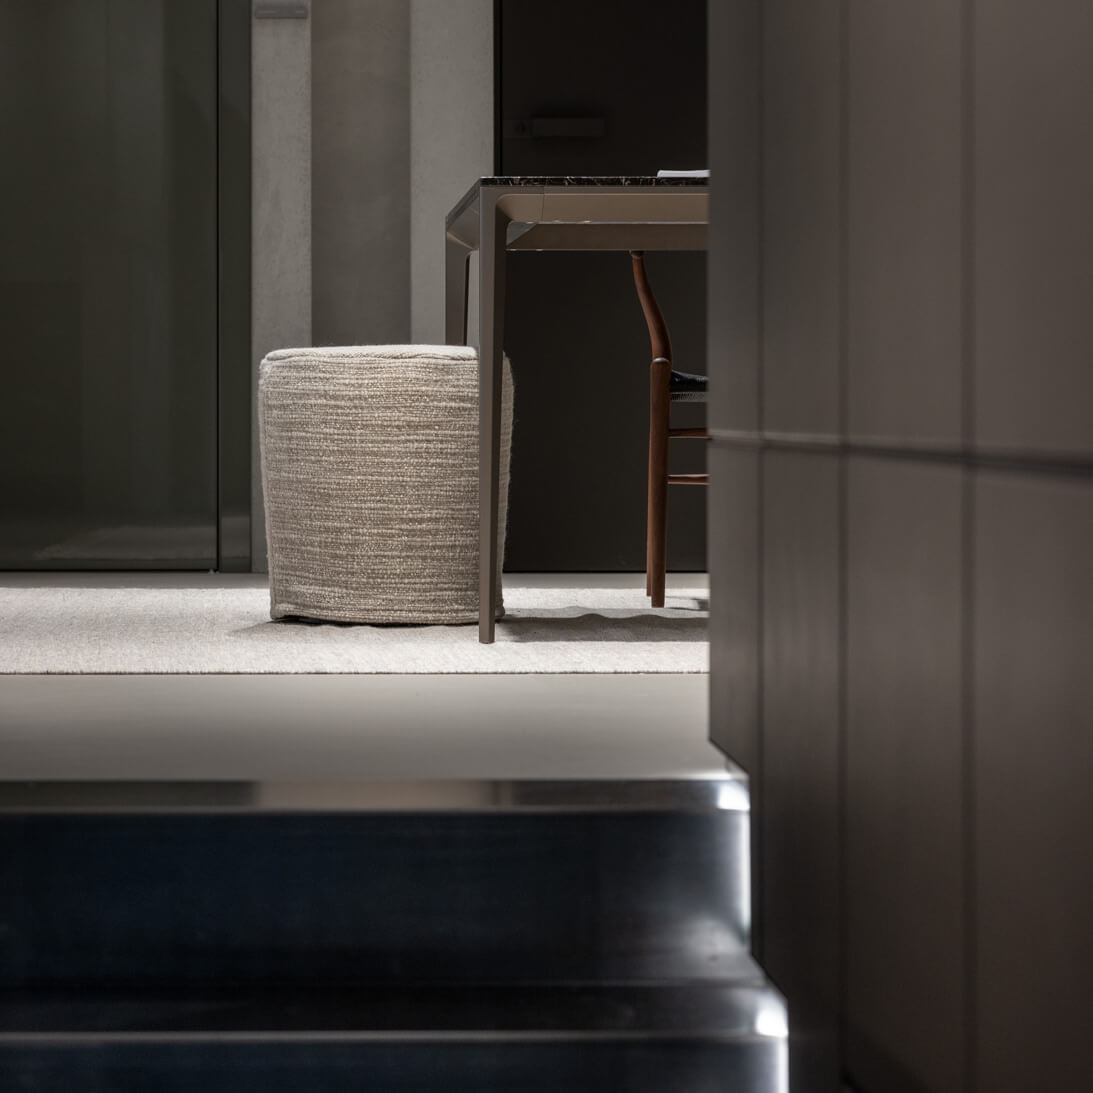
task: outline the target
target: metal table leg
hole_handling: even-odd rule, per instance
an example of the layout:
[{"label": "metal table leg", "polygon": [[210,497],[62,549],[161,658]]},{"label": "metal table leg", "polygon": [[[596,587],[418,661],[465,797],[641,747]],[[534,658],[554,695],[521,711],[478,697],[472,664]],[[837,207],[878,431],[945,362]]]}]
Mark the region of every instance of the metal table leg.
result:
[{"label": "metal table leg", "polygon": [[445,273],[445,343],[449,345],[467,345],[468,296],[468,278],[470,251],[466,246],[448,238],[446,242]]},{"label": "metal table leg", "polygon": [[495,629],[494,613],[499,581],[498,519],[499,509],[499,477],[504,309],[505,305],[506,239],[508,219],[497,206],[497,195],[484,188],[480,195],[480,342],[479,353],[480,437],[479,502],[480,524],[479,639],[481,643],[493,643]]}]

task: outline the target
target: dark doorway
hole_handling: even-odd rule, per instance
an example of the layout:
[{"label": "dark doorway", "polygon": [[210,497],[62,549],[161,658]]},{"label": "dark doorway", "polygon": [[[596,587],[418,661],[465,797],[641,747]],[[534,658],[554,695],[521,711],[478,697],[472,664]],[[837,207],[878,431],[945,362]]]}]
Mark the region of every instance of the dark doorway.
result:
[{"label": "dark doorway", "polygon": [[[506,565],[509,570],[642,570],[644,566],[649,344],[625,253],[513,253],[509,259],[506,342],[516,376],[516,412]],[[643,0],[556,0],[545,13],[519,0],[498,0],[498,173],[505,175],[651,175],[660,170],[706,167],[706,0],[680,0],[669,5]],[[650,254],[649,273],[670,326],[679,368],[705,371],[705,254]],[[705,569],[705,490],[673,489],[669,503],[669,568],[681,570]],[[674,473],[704,470],[702,444],[681,442],[672,456]],[[699,424],[702,407],[680,407],[679,425]]]}]

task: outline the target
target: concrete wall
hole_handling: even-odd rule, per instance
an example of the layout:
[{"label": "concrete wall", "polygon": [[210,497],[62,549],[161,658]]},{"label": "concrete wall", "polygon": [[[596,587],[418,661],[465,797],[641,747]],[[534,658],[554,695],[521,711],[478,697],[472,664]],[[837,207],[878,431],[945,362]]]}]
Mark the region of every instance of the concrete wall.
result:
[{"label": "concrete wall", "polygon": [[410,184],[410,7],[405,0],[312,0],[313,315],[315,344],[371,344],[407,342],[410,334],[410,251],[411,217]]},{"label": "concrete wall", "polygon": [[[447,212],[478,176],[493,174],[493,0],[412,0],[410,58],[412,75],[410,107],[411,285],[411,329],[414,342],[441,344],[444,340],[444,220]],[[469,341],[477,345],[478,305],[473,289],[469,305]],[[471,284],[476,284],[475,262],[472,257]]]},{"label": "concrete wall", "polygon": [[477,176],[490,173],[493,150],[492,0],[313,0],[312,11],[314,337],[317,344],[443,342],[443,237],[445,213]]}]

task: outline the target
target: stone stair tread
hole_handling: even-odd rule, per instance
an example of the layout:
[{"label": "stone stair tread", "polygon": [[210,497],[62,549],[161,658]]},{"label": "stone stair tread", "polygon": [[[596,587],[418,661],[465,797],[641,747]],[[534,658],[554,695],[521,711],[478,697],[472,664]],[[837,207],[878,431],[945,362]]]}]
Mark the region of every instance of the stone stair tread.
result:
[{"label": "stone stair tread", "polygon": [[771,1015],[780,1013],[781,1002],[752,961],[744,960],[739,977],[719,982],[635,983],[504,983],[325,986],[318,985],[259,987],[213,985],[175,990],[88,989],[80,992],[25,989],[8,992],[0,1004],[0,1042],[60,1039],[184,1039],[214,1036],[219,1040],[304,1039],[441,1039],[467,1037],[504,1040],[567,1039],[747,1039],[771,1036]]}]

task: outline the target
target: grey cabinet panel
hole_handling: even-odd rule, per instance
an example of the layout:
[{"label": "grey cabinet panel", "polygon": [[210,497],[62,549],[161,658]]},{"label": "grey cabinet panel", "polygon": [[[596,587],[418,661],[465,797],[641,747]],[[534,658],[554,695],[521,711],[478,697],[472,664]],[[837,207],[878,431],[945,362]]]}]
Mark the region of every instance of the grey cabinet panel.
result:
[{"label": "grey cabinet panel", "polygon": [[868,1093],[918,1089],[947,1093],[965,1089],[965,954],[963,949],[964,891],[962,621],[962,471],[958,468],[854,458],[848,470],[846,728],[846,959],[848,1055],[851,1074]]},{"label": "grey cabinet panel", "polygon": [[840,543],[839,515],[840,461],[836,456],[769,453],[764,459],[763,546],[763,646],[762,699],[763,714],[762,811],[757,817],[762,851],[761,881],[764,916],[762,959],[765,970],[792,1002],[790,1054],[791,1087],[797,1093],[830,1093],[838,1088],[839,926]]},{"label": "grey cabinet panel", "polygon": [[709,106],[711,191],[709,229],[707,363],[710,378],[709,421],[712,429],[753,431],[759,427],[760,159],[760,107],[761,0],[727,0],[709,4],[709,36],[716,45],[709,67]]},{"label": "grey cabinet panel", "polygon": [[852,0],[849,11],[848,102],[848,432],[855,437],[917,439],[952,444],[961,440],[962,304],[961,0]]},{"label": "grey cabinet panel", "polygon": [[1093,454],[1093,307],[1093,218],[1089,210],[1093,188],[1093,68],[1093,6],[1083,0],[994,0],[977,6],[975,70],[976,140],[975,144],[976,416],[975,441],[984,447],[1037,452]]},{"label": "grey cabinet panel", "polygon": [[759,586],[759,454],[714,441],[708,447],[710,481],[708,504],[710,540],[714,547],[710,561],[710,596],[711,602],[710,647],[711,676],[710,727],[711,740],[756,780],[758,776]]},{"label": "grey cabinet panel", "polygon": [[1093,1048],[1089,1036],[1089,978],[1093,968],[1093,881],[1089,845],[1093,814],[1088,772],[1093,769],[1093,683],[1089,660],[1093,641],[1093,482],[983,473],[976,490],[976,569],[974,642],[977,973],[977,1089],[982,1093],[1022,1093],[1030,1089],[1075,1090],[1087,1088],[1093,1068]]},{"label": "grey cabinet panel", "polygon": [[764,7],[763,328],[763,425],[766,430],[812,434],[836,434],[840,426],[840,367],[841,235],[840,214],[841,48],[838,0],[773,0]]}]

